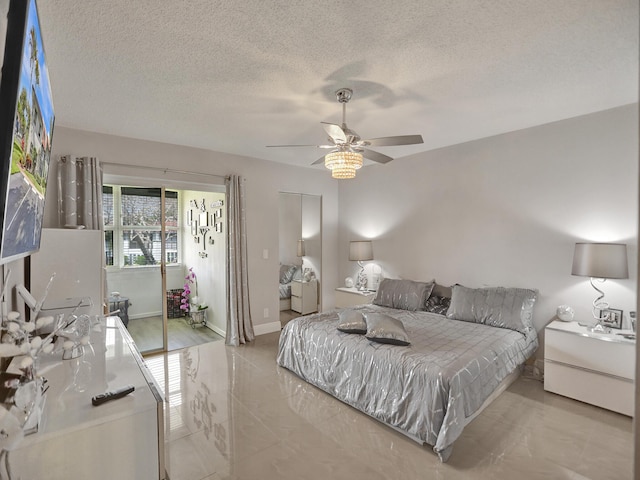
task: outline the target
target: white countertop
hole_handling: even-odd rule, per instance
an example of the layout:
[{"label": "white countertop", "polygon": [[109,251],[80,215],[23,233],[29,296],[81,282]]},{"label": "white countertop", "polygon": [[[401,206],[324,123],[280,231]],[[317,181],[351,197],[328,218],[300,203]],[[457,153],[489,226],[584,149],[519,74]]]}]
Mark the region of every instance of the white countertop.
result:
[{"label": "white countertop", "polygon": [[576,321],[566,322],[556,320],[547,325],[546,328],[587,337],[596,338],[602,340],[630,344],[635,344],[636,340],[626,338],[622,335],[634,334],[633,330],[614,329],[612,328],[610,333],[591,332],[587,326],[580,325],[580,323]]},{"label": "white countertop", "polygon": [[[140,357],[127,332],[116,317],[99,318],[98,322],[93,326],[90,345],[85,347],[85,354],[72,360],[62,360],[62,353],[42,355],[38,358],[38,375],[46,378],[48,388],[40,425],[37,433],[25,437],[21,443],[20,447],[39,442],[52,437],[112,421],[152,409],[157,409],[157,398],[151,390],[156,387],[148,383],[144,366],[139,363]],[[91,402],[92,396],[122,387],[127,385],[134,385],[135,391],[125,397],[94,407]]]}]

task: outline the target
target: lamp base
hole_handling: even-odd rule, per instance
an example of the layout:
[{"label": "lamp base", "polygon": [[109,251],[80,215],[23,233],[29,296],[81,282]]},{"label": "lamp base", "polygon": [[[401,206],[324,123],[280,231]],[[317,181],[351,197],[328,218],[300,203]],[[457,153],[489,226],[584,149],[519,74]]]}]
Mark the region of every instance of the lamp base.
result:
[{"label": "lamp base", "polygon": [[593,333],[611,333],[611,328],[607,326],[605,326],[598,322],[597,324],[589,327],[588,330]]},{"label": "lamp base", "polygon": [[361,267],[357,277],[356,283],[356,287],[358,291],[362,291],[366,290],[367,286],[367,280],[366,276],[364,272],[364,266],[361,261],[357,261],[358,265]]}]

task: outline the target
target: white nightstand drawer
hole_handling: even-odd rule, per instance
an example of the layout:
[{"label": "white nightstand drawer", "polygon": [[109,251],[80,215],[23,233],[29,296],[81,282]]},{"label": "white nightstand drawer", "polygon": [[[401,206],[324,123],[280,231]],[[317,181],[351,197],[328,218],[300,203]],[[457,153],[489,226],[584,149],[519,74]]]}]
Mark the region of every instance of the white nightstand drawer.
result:
[{"label": "white nightstand drawer", "polygon": [[292,295],[291,300],[291,310],[301,313],[302,311],[302,299],[301,297],[297,297]]},{"label": "white nightstand drawer", "polygon": [[585,402],[630,416],[634,414],[634,385],[633,380],[627,380],[580,369],[545,359],[544,386],[545,390]]},{"label": "white nightstand drawer", "polygon": [[291,294],[292,296],[301,297],[302,295],[302,282],[298,281],[295,281],[291,282]]},{"label": "white nightstand drawer", "polygon": [[593,338],[547,328],[545,332],[545,359],[606,374],[633,380],[635,369],[635,343],[627,343],[613,342],[597,338]]}]

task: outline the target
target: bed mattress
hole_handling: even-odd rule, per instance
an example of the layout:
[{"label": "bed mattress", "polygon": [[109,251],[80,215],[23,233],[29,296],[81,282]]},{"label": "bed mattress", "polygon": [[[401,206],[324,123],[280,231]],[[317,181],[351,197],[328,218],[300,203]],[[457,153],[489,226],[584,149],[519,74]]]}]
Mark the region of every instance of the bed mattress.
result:
[{"label": "bed mattress", "polygon": [[454,442],[461,434],[467,419],[477,411],[505,377],[518,368],[538,347],[536,331],[532,329],[525,334],[507,329],[449,319],[444,316],[421,311],[415,312],[370,305],[353,308],[365,312],[380,312],[401,320],[412,343],[407,347],[370,342],[364,335],[343,333],[337,330],[338,312],[327,312],[298,318],[288,323],[281,333],[277,362],[310,383],[363,412],[421,441],[431,445],[442,461],[447,461]]}]

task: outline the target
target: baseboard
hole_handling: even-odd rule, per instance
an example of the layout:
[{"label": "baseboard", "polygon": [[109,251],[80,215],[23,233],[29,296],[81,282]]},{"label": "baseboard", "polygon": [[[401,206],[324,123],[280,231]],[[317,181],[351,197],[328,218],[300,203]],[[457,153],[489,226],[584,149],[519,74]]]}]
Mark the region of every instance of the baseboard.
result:
[{"label": "baseboard", "polygon": [[148,312],[136,314],[129,314],[128,317],[130,320],[141,319],[139,318],[158,317],[162,317],[163,313],[162,311],[157,311],[159,312]]},{"label": "baseboard", "polygon": [[207,323],[206,327],[213,331],[217,334],[224,338],[226,337],[226,332],[217,326],[210,323]]},{"label": "baseboard", "polygon": [[254,334],[257,336],[275,332],[279,332],[281,329],[281,325],[279,321],[275,321],[277,322],[272,322],[264,324],[254,325]]}]

